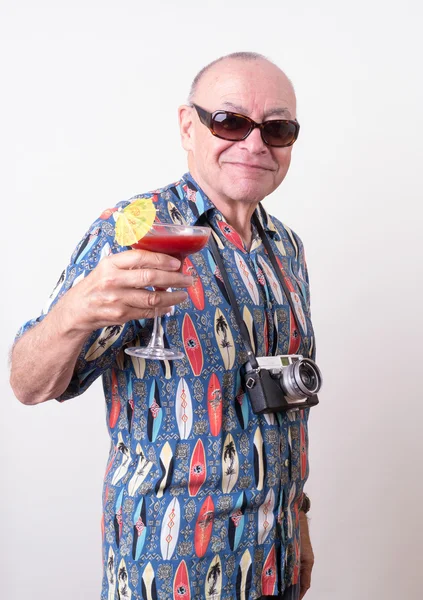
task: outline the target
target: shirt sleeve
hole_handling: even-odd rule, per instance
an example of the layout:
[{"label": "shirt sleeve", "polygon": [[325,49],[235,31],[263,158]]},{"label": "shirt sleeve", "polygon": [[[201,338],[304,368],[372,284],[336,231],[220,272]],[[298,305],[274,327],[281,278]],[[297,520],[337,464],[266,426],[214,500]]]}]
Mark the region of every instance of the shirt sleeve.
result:
[{"label": "shirt sleeve", "polygon": [[298,270],[297,274],[299,279],[305,284],[302,288],[304,291],[307,309],[311,318],[310,286],[309,275],[306,261],[304,247],[302,241],[296,233],[292,231],[292,233],[297,243],[298,247],[298,255],[297,262]]},{"label": "shirt sleeve", "polygon": [[[89,229],[74,251],[68,265],[61,274],[40,315],[28,321],[21,327],[16,336],[16,340],[23,336],[25,332],[40,323],[69,289],[76,285],[94,269],[102,259],[113,253],[118,253],[128,249],[118,245],[114,239],[114,220],[112,211],[106,211]],[[85,342],[78,357],[72,378],[67,388],[56,400],[63,401],[82,394],[97,378],[111,368],[123,346],[135,338],[141,326],[138,321],[131,321],[122,325],[109,326],[92,332]]]},{"label": "shirt sleeve", "polygon": [[[299,237],[295,232],[291,231],[292,234],[297,244],[298,249],[297,264],[297,275],[302,283],[301,288],[304,296],[309,318],[311,319],[310,283],[308,271],[303,243]],[[315,336],[313,336],[313,345],[311,354],[311,358],[314,362],[316,358],[316,345]]]}]

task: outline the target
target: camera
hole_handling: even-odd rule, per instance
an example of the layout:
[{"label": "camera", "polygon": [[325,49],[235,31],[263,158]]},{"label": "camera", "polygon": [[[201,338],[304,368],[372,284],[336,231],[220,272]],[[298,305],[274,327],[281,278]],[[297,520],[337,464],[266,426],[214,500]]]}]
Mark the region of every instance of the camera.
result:
[{"label": "camera", "polygon": [[254,414],[270,413],[309,408],[319,403],[317,393],[320,389],[322,384],[322,378],[320,370],[315,362],[300,355],[279,355],[277,356],[257,357],[258,368],[253,368],[250,363],[246,363],[243,375],[244,389],[249,396]]}]

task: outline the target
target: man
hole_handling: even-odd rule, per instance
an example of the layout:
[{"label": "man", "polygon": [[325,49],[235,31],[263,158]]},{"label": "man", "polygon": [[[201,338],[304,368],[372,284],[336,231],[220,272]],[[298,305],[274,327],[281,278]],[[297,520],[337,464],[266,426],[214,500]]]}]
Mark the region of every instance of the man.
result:
[{"label": "man", "polygon": [[[204,598],[214,600],[269,597],[302,598],[309,587],[313,558],[303,500],[303,485],[308,475],[307,448],[307,412],[255,415],[241,384],[241,372],[247,355],[222,278],[209,247],[190,257],[182,273],[179,261],[165,255],[119,247],[114,239],[116,214],[109,209],[95,222],[77,248],[41,316],[23,326],[13,350],[11,384],[21,403],[34,404],[55,398],[63,401],[82,393],[101,374],[103,379],[111,441],[110,458],[105,477],[103,543],[104,576],[101,599],[130,598],[136,600]],[[301,330],[283,292],[252,218],[259,202],[281,185],[290,165],[292,146],[298,133],[295,93],[289,80],[280,69],[260,55],[239,52],[211,63],[194,80],[188,104],[178,109],[182,144],[188,155],[189,172],[180,181],[144,196],[153,197],[160,221],[194,224],[203,219],[209,223],[257,356],[276,354],[313,354],[314,340],[310,317],[307,273],[301,241],[293,232],[259,208],[258,213],[263,229],[301,302],[305,325]],[[165,316],[164,331],[170,346],[196,347],[196,361],[188,357],[172,363],[137,359],[124,354],[124,347],[147,344],[154,308]],[[184,325],[189,318],[191,330],[188,335]],[[219,416],[211,423],[210,410]],[[168,291],[151,291],[154,286]]]}]

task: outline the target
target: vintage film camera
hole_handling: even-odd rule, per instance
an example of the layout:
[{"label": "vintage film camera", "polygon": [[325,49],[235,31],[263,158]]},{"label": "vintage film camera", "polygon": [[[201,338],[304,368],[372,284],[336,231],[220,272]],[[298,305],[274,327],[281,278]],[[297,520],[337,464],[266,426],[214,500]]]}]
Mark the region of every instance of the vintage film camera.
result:
[{"label": "vintage film camera", "polygon": [[244,389],[248,393],[254,413],[258,414],[297,410],[313,406],[319,403],[317,392],[321,389],[322,379],[321,373],[315,362],[300,355],[277,355],[279,356],[256,357],[259,367],[255,370],[249,362],[245,366],[245,372],[243,376]]}]

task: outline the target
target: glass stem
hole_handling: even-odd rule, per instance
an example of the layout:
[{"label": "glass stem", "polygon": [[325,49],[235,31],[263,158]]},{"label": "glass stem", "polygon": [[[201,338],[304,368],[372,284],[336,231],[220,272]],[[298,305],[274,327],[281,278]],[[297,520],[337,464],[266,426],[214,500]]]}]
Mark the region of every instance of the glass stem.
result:
[{"label": "glass stem", "polygon": [[158,310],[156,307],[155,312],[153,329],[150,341],[147,348],[157,348],[164,349],[163,333],[160,332],[160,318],[158,314]]}]

